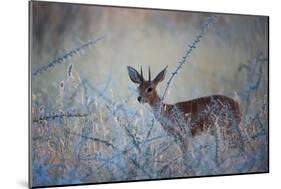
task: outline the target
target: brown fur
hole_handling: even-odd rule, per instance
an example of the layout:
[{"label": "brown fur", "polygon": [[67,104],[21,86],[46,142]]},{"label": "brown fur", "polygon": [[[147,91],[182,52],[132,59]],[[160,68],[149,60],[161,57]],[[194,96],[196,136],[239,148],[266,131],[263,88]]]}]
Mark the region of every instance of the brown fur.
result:
[{"label": "brown fur", "polygon": [[[228,131],[229,135],[231,135],[235,132],[229,132],[232,128],[233,125],[237,128],[241,121],[241,114],[238,102],[226,96],[220,95],[215,95],[197,98],[192,100],[187,101],[179,102],[175,104],[167,104],[162,102],[156,90],[158,83],[164,79],[165,73],[166,68],[159,73],[153,81],[144,81],[142,74],[131,74],[134,76],[136,75],[141,78],[135,79],[134,83],[139,83],[138,91],[140,96],[138,100],[142,103],[148,103],[154,111],[155,116],[161,124],[166,132],[172,136],[180,142],[182,149],[186,150],[188,147],[188,134],[185,133],[184,129],[181,128],[182,126],[178,119],[184,122],[184,127],[189,127],[190,133],[192,137],[199,135],[208,131],[212,134],[214,133],[214,127],[218,124],[223,125]],[[181,117],[175,117],[173,113],[173,112],[178,111]],[[149,93],[148,91],[149,87],[151,89]],[[219,121],[221,123],[215,123]],[[225,109],[228,111],[223,111]]]}]

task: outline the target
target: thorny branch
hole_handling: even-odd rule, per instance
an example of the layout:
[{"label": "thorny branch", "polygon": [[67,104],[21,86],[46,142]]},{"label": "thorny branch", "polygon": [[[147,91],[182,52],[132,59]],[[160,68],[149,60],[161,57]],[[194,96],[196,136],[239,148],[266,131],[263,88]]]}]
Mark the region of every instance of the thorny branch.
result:
[{"label": "thorny branch", "polygon": [[269,60],[265,57],[264,57],[262,53],[258,53],[258,55],[251,61],[247,64],[243,64],[239,66],[238,71],[238,73],[242,72],[244,69],[246,72],[247,78],[247,82],[245,85],[245,90],[243,96],[245,100],[245,113],[243,114],[247,115],[248,114],[251,96],[256,92],[260,85],[264,71],[263,73],[263,65]]},{"label": "thorny branch", "polygon": [[44,116],[37,118],[39,119],[35,119],[31,122],[36,123],[40,123],[42,121],[49,120],[53,120],[57,118],[73,118],[86,117],[90,114],[83,113],[79,113],[73,114],[75,113],[66,112],[68,113],[54,113],[51,115]]},{"label": "thorny branch", "polygon": [[170,85],[171,85],[172,80],[182,67],[187,61],[187,60],[190,56],[191,52],[192,54],[193,49],[197,48],[197,46],[201,40],[204,35],[207,31],[210,25],[211,24],[216,20],[217,16],[215,15],[207,18],[205,22],[201,27],[201,29],[199,33],[195,38],[191,45],[188,45],[188,48],[185,53],[181,60],[180,59],[179,63],[174,72],[172,72],[170,77],[167,82],[166,87],[163,94],[162,99],[163,101],[164,99],[166,94]]},{"label": "thorny branch", "polygon": [[59,56],[49,62],[48,64],[38,68],[32,73],[32,76],[36,76],[53,67],[57,64],[59,64],[68,59],[76,55],[83,50],[89,47],[94,45],[99,41],[103,39],[105,37],[99,37],[99,38],[92,40],[89,41],[83,44],[78,47],[74,48]]},{"label": "thorny branch", "polygon": [[77,136],[79,136],[87,140],[92,140],[92,141],[101,143],[106,145],[107,146],[112,147],[114,149],[118,148],[113,145],[113,144],[106,140],[95,137],[87,136],[85,136],[81,134],[69,131],[68,129],[65,129],[65,132],[72,135]]}]

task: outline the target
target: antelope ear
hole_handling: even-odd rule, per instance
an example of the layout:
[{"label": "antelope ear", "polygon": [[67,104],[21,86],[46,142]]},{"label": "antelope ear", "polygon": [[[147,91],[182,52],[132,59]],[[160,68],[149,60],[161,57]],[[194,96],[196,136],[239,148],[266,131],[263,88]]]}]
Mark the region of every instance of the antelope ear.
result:
[{"label": "antelope ear", "polygon": [[154,82],[157,84],[158,83],[164,80],[166,72],[166,70],[168,66],[166,66],[155,78],[153,81]]},{"label": "antelope ear", "polygon": [[137,72],[138,71],[133,68],[129,66],[127,66],[128,73],[130,78],[132,82],[137,83],[139,84],[143,81],[141,76],[139,76],[141,75]]}]

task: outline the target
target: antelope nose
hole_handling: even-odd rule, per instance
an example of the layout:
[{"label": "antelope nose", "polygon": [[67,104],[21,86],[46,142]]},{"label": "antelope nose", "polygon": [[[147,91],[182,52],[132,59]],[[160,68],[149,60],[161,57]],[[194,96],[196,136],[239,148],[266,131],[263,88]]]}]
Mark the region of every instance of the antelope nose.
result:
[{"label": "antelope nose", "polygon": [[141,98],[140,96],[136,99],[140,102],[141,102]]}]

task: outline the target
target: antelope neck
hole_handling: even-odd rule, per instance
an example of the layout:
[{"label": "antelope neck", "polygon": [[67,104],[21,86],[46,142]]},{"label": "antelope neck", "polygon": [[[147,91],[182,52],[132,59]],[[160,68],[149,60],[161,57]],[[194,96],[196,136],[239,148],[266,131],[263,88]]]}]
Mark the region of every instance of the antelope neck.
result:
[{"label": "antelope neck", "polygon": [[149,104],[154,111],[158,111],[163,108],[164,104],[165,105],[161,100],[158,94],[157,94],[153,100],[149,102]]}]

